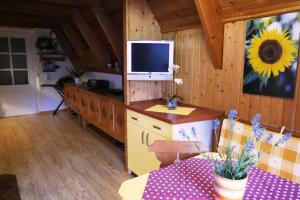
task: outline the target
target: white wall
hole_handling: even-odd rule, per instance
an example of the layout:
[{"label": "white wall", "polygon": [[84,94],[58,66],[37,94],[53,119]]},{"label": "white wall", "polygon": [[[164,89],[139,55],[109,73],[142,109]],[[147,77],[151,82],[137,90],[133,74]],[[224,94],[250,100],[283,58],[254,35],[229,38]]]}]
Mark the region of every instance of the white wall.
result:
[{"label": "white wall", "polygon": [[91,79],[97,79],[108,80],[110,83],[109,88],[113,88],[122,89],[122,79],[121,75],[111,74],[102,73],[96,72],[88,72],[87,75],[88,78]]},{"label": "white wall", "polygon": [[[38,54],[36,58],[37,62],[38,74],[39,74],[37,78],[37,91],[38,89],[37,97],[38,103],[37,107],[39,112],[55,110],[57,106],[60,102],[62,99],[60,95],[58,94],[54,88],[42,87],[40,86],[43,84],[54,84],[62,77],[68,75],[67,67],[72,67],[72,63],[69,60],[56,62],[57,65],[62,66],[54,72],[43,72],[43,66],[42,62],[40,62]],[[36,37],[37,38],[41,36],[49,36],[50,30],[48,29],[35,29]],[[60,46],[58,49],[59,52],[63,52],[63,50]],[[59,108],[64,110],[65,106],[65,105],[64,104]]]}]

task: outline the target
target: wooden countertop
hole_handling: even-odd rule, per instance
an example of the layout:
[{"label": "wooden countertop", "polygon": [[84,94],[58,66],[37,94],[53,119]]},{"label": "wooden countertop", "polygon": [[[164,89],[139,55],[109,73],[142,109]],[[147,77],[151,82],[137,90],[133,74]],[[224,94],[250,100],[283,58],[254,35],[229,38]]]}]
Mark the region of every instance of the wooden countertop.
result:
[{"label": "wooden countertop", "polygon": [[178,103],[178,106],[183,106],[197,108],[189,115],[179,115],[163,113],[147,111],[144,109],[147,109],[155,105],[160,104],[166,104],[166,100],[162,99],[156,99],[152,100],[148,100],[142,101],[132,102],[128,105],[126,105],[127,109],[149,116],[168,123],[173,124],[187,123],[192,122],[210,120],[224,116],[224,112],[211,109],[183,103]]},{"label": "wooden countertop", "polygon": [[93,89],[89,88],[86,84],[78,85],[78,86],[73,83],[64,83],[67,84],[74,86],[73,87],[83,90],[93,93],[97,95],[100,95],[114,100],[119,101],[123,103],[124,101],[123,94],[121,95],[117,95],[111,94],[109,88],[108,90],[102,89]]}]

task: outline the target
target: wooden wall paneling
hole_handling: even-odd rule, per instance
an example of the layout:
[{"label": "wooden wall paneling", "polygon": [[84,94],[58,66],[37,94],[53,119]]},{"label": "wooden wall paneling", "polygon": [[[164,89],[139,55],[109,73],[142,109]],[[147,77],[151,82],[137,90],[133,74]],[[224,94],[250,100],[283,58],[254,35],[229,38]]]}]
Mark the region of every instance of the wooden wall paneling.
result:
[{"label": "wooden wall paneling", "polygon": [[232,24],[234,25],[233,46],[235,47],[233,50],[233,55],[235,59],[235,62],[231,62],[232,68],[232,91],[230,103],[230,107],[233,108],[239,109],[240,94],[242,93],[243,81],[243,67],[236,67],[235,65],[239,66],[243,66],[244,64],[244,46],[245,46],[244,42],[240,45],[238,44],[242,41],[245,41],[245,25],[244,21],[239,23]]},{"label": "wooden wall paneling", "polygon": [[[172,81],[162,81],[162,96],[163,98],[167,98],[170,93],[171,93],[172,87]],[[176,39],[176,32],[168,32],[170,33],[166,33],[162,34],[161,39],[164,40],[171,40],[175,41]],[[174,64],[178,64],[176,60],[177,51],[174,51]],[[176,47],[177,43],[175,43],[174,49],[176,49]]]},{"label": "wooden wall paneling", "polygon": [[[196,36],[200,34],[199,33],[199,29],[194,29],[193,32],[193,38],[194,36],[193,43],[193,62],[194,67],[192,67],[192,73],[194,78],[193,81],[193,90],[189,90],[189,91],[191,94],[191,103],[194,104],[198,104],[198,100],[200,99],[201,91],[201,89],[200,89],[202,85],[200,85],[200,79],[199,81],[201,71],[200,60],[200,45],[197,45],[200,43],[200,39],[199,35],[198,37]],[[191,92],[191,91],[195,91],[196,92]]]},{"label": "wooden wall paneling", "polygon": [[[183,73],[187,72],[189,76],[183,76],[185,80],[190,86],[188,87],[184,86],[176,91],[179,96],[188,96],[185,102],[201,106],[205,106],[217,109],[220,103],[220,109],[227,113],[229,109],[234,108],[238,110],[240,119],[250,121],[256,113],[261,113],[263,124],[269,127],[279,128],[284,124],[288,130],[295,132],[300,136],[300,117],[297,113],[299,109],[299,72],[297,75],[297,91],[294,99],[290,100],[279,98],[247,94],[242,93],[243,82],[245,29],[245,21],[238,22],[225,24],[225,31],[223,69],[219,70],[214,68],[209,57],[206,41],[201,28],[195,28],[187,30],[173,32],[168,34],[164,33],[162,37],[164,38],[171,34],[175,35],[175,51],[176,49],[175,63],[179,64]],[[190,45],[190,53],[186,53],[187,45]],[[216,73],[220,73],[220,78],[216,78]],[[219,81],[221,86],[219,91],[217,87]],[[186,88],[188,88],[189,94],[186,93]],[[192,99],[189,95],[192,94]],[[193,60],[193,62],[188,61]]]},{"label": "wooden wall paneling", "polygon": [[[298,68],[296,83],[295,94],[294,99],[288,99],[284,100],[283,109],[282,124],[285,125],[287,130],[300,131],[300,129],[294,129],[299,127],[300,126],[296,124],[299,122],[299,116],[298,116],[296,111],[300,110],[299,109],[298,106],[299,106],[298,102],[300,102],[299,91],[300,93],[300,85],[299,87],[300,81],[300,75],[299,70]],[[300,58],[300,57],[298,57],[298,66],[299,68]]]},{"label": "wooden wall paneling", "polygon": [[204,31],[205,36],[207,40],[208,45],[208,49],[210,53],[211,59],[213,63],[215,68],[221,69],[222,67],[223,48],[224,34],[224,25],[222,21],[222,13],[221,9],[217,0],[212,0],[208,1],[204,0],[194,0],[194,2],[195,2],[200,19],[202,27]]},{"label": "wooden wall paneling", "polygon": [[269,121],[269,125],[273,127],[275,127],[281,124],[282,118],[283,104],[284,100],[281,98],[271,98],[271,103],[270,108],[271,106],[271,111]]},{"label": "wooden wall paneling", "polygon": [[186,87],[191,85],[191,81],[187,79],[188,63],[188,56],[189,54],[187,53],[188,45],[188,31],[187,31],[184,30],[179,33],[177,33],[177,36],[179,40],[179,45],[182,47],[178,47],[182,50],[177,54],[178,63],[180,63],[180,66],[185,66],[181,68],[178,77],[181,77],[183,80],[183,84],[178,86],[177,84],[176,86],[176,93],[180,93],[181,94],[180,96],[185,100],[183,101],[189,102],[188,96],[187,94]]},{"label": "wooden wall paneling", "polygon": [[[207,59],[206,63],[206,67],[207,69],[205,78],[206,82],[205,95],[204,93],[205,102],[205,106],[210,107],[208,108],[213,108],[213,103],[212,99],[214,91],[214,69],[211,63],[210,59]],[[208,52],[207,51],[206,55],[209,56]]]},{"label": "wooden wall paneling", "polygon": [[206,59],[209,57],[207,49],[207,44],[202,29],[198,29],[196,32],[197,37],[200,42],[201,43],[198,43],[200,49],[200,53],[199,57],[200,63],[198,71],[199,71],[199,78],[198,78],[200,89],[200,93],[198,96],[199,98],[198,103],[199,101],[199,105],[206,105],[205,98],[207,94],[206,95],[206,90],[208,82],[207,83],[206,79],[208,72],[208,60],[210,59]]},{"label": "wooden wall paneling", "polygon": [[271,97],[265,96],[261,96],[260,103],[260,108],[258,113],[260,113],[262,118],[261,122],[264,124],[269,124],[271,112]]},{"label": "wooden wall paneling", "polygon": [[223,110],[227,113],[231,108],[230,100],[231,98],[232,90],[232,86],[236,83],[233,83],[232,77],[235,72],[232,68],[233,64],[232,62],[233,60],[234,55],[235,57],[233,50],[235,49],[233,48],[234,42],[234,25],[230,23],[225,25],[225,29],[224,31],[225,35],[224,40],[224,48],[223,53],[224,51],[223,60],[222,75],[221,96],[222,101],[221,108]]},{"label": "wooden wall paneling", "polygon": [[[194,31],[190,33],[188,33],[188,54],[191,55],[196,55],[194,54],[195,50],[194,46],[195,42],[195,35],[194,37],[195,32]],[[187,61],[189,62],[188,67],[189,65],[188,70],[187,79],[192,76],[193,76],[195,69],[196,69],[195,64],[195,63],[197,59],[191,59]],[[193,93],[189,91],[193,91],[195,87],[195,85],[193,84],[189,85],[187,85],[186,89],[188,94],[189,102],[192,102],[193,100]],[[194,82],[193,78],[192,81],[193,82]]]},{"label": "wooden wall paneling", "polygon": [[[237,108],[239,112],[239,117],[243,119],[248,119],[250,96],[249,94],[245,94],[241,91],[243,91],[243,84],[244,70],[243,70],[245,54],[245,21],[241,21],[239,22],[234,23],[235,28],[234,43],[234,53],[236,62],[235,64],[236,76],[233,77],[237,79],[234,82],[233,95],[233,99],[231,103],[231,107],[233,108]],[[234,87],[239,84],[239,87]]]},{"label": "wooden wall paneling", "polygon": [[223,102],[223,101],[222,99],[222,103],[220,98],[221,94],[221,77],[222,71],[220,70],[214,70],[214,90],[212,98],[212,102],[213,108],[218,109],[220,109],[220,107]]},{"label": "wooden wall paneling", "polygon": [[300,137],[300,106],[300,74],[299,76],[300,72],[299,68],[300,66],[300,52],[298,52],[298,64],[297,75],[296,90],[298,91],[296,95],[298,96],[296,97],[295,98],[295,104],[294,113],[295,111],[294,127],[295,133],[293,133],[299,137]]},{"label": "wooden wall paneling", "polygon": [[[126,3],[126,40],[161,40],[161,33],[160,28],[152,13],[150,8],[145,0],[127,0]],[[148,99],[159,98],[162,96],[162,83],[157,81],[128,81],[127,92],[127,104],[128,102]],[[124,62],[126,64],[126,57]]]}]

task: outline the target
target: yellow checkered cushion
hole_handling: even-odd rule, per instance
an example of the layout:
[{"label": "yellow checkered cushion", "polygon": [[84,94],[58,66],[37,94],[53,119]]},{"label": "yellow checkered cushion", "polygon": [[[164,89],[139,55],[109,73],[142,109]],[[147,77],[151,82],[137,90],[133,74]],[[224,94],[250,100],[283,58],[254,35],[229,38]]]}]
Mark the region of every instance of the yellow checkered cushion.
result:
[{"label": "yellow checkered cushion", "polygon": [[[266,132],[262,140],[271,132],[274,136],[271,144],[267,144],[263,142],[259,142],[256,147],[256,151],[262,148],[264,152],[259,163],[258,162],[258,167],[274,174],[285,178],[291,180],[300,184],[300,139],[293,137],[284,144],[277,147],[271,147],[281,136],[281,134],[270,131],[266,131]],[[234,151],[235,155],[241,152],[243,146],[248,138],[252,136],[252,126],[236,121],[234,126],[232,138],[232,143],[235,147]],[[230,123],[228,119],[224,119],[222,126],[220,139],[219,141],[218,152],[224,153],[229,141],[229,129]]]}]

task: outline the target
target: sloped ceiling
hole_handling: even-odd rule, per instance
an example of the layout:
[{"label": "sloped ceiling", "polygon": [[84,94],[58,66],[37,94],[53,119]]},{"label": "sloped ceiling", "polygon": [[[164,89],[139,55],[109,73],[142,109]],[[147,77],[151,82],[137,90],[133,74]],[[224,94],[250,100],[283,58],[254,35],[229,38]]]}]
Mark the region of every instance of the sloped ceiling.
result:
[{"label": "sloped ceiling", "polygon": [[221,69],[222,67],[223,44],[224,32],[224,23],[271,15],[293,11],[300,11],[300,0],[175,0],[147,0],[148,3],[153,13],[161,28],[162,32],[169,32],[200,26],[201,23],[208,45],[212,61],[215,67]]},{"label": "sloped ceiling", "polygon": [[54,31],[68,56],[75,65],[83,67],[97,68],[99,69],[104,67],[106,63],[122,59],[122,47],[123,40],[122,36],[123,30],[123,4],[122,0],[29,0],[25,1],[19,0],[2,0],[0,3],[0,26],[22,27],[35,28],[49,28]]}]

